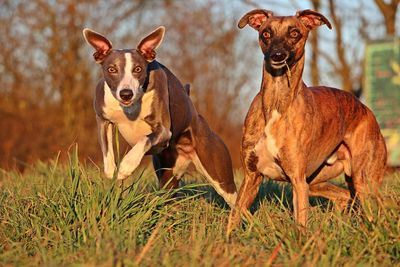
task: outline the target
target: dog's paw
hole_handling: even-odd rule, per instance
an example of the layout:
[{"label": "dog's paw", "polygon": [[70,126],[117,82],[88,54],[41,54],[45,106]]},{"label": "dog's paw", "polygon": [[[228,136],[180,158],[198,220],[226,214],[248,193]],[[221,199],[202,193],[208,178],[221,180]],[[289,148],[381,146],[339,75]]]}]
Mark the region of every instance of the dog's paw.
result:
[{"label": "dog's paw", "polygon": [[114,173],[114,171],[104,171],[104,173],[106,177],[106,178],[111,179],[113,179]]},{"label": "dog's paw", "polygon": [[107,164],[107,162],[104,166],[104,172],[105,176],[109,179],[112,179],[113,178],[116,167],[115,163],[113,163]]},{"label": "dog's paw", "polygon": [[136,168],[137,167],[133,168],[132,167],[134,164],[132,166],[128,165],[122,163],[120,166],[117,177],[118,180],[122,180],[128,178]]},{"label": "dog's paw", "polygon": [[118,174],[117,179],[119,180],[123,180],[129,177],[131,173],[126,173],[119,171]]},{"label": "dog's paw", "polygon": [[240,213],[236,208],[232,208],[231,212],[229,216],[226,233],[226,237],[229,241],[230,236],[233,231],[239,227],[241,220]]}]

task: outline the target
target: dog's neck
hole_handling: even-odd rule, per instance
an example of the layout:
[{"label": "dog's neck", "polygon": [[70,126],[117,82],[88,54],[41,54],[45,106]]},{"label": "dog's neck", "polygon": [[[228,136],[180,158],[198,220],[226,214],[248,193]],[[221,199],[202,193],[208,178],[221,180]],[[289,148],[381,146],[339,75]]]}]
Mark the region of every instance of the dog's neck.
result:
[{"label": "dog's neck", "polygon": [[146,78],[142,86],[144,92],[146,92],[149,84],[150,74],[151,71],[159,69],[160,67],[159,63],[155,60],[154,60],[147,65],[146,74]]},{"label": "dog's neck", "polygon": [[262,94],[263,110],[267,119],[273,110],[277,110],[281,114],[285,113],[288,108],[302,89],[303,87],[302,75],[304,67],[304,54],[301,59],[298,61],[288,70],[282,75],[278,76],[274,76],[266,70],[265,65],[263,67],[263,75],[261,91]]}]

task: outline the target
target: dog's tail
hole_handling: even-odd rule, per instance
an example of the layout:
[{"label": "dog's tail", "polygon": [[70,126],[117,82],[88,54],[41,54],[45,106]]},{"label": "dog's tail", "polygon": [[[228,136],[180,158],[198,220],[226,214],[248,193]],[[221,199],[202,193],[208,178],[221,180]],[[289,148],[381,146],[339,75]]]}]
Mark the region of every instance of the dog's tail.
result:
[{"label": "dog's tail", "polygon": [[188,95],[190,96],[190,84],[185,84],[184,87],[185,90]]}]

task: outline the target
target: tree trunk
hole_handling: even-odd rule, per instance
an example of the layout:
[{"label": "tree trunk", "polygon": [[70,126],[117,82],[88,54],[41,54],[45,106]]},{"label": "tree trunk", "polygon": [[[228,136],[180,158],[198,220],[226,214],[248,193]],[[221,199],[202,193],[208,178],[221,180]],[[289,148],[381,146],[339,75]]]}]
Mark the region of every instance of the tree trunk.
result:
[{"label": "tree trunk", "polygon": [[[318,85],[320,81],[319,72],[318,62],[319,54],[319,48],[318,44],[319,36],[318,31],[314,31],[311,33],[310,40],[311,48],[312,52],[311,57],[311,77],[312,85]],[[315,11],[319,11],[320,5],[320,0],[311,0],[312,6]]]},{"label": "tree trunk", "polygon": [[387,2],[386,4],[384,0],[375,0],[375,2],[381,12],[381,13],[384,18],[386,31],[387,35],[392,36],[394,36],[396,32],[396,14],[398,6],[400,2],[400,0],[391,0],[388,4]]},{"label": "tree trunk", "polygon": [[346,58],[343,38],[342,25],[343,27],[340,17],[338,17],[336,13],[336,9],[334,0],[329,0],[329,8],[333,26],[336,32],[336,41],[335,41],[337,57],[338,57],[338,68],[340,72],[339,74],[342,80],[342,89],[349,92],[353,92],[352,75],[350,66]]}]

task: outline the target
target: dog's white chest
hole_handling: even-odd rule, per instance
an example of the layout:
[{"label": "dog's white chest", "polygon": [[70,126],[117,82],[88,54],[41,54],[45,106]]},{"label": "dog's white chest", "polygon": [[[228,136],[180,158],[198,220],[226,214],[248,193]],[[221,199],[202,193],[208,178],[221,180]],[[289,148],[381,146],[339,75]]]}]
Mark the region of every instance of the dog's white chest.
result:
[{"label": "dog's white chest", "polygon": [[272,128],[276,122],[280,119],[281,115],[277,110],[273,110],[272,113],[271,117],[266,126],[264,130],[266,141],[266,148],[273,157],[276,158],[279,151],[279,147],[278,146],[276,137],[274,136],[272,132]]},{"label": "dog's white chest", "polygon": [[[140,106],[140,110],[134,110],[138,107],[131,106],[127,108],[123,108],[120,104],[115,98],[112,94],[108,86],[105,86],[104,91],[104,97],[103,116],[108,120],[117,125],[119,131],[125,140],[133,147],[142,137],[152,133],[151,126],[143,119],[147,116],[152,113],[152,105],[154,94],[154,90],[148,92],[143,95],[142,101]],[[134,113],[135,115],[130,118]]]},{"label": "dog's white chest", "polygon": [[278,145],[276,137],[272,133],[272,128],[274,123],[281,117],[280,113],[274,110],[270,119],[264,129],[264,134],[255,146],[254,151],[258,159],[257,164],[257,169],[263,174],[273,179],[281,180],[284,176],[283,172],[279,165],[276,162],[277,156],[279,152],[280,147]]}]

